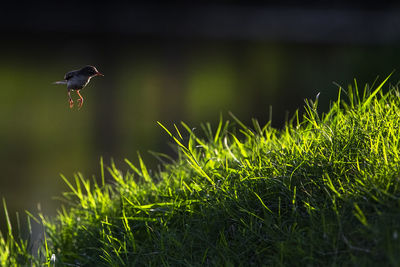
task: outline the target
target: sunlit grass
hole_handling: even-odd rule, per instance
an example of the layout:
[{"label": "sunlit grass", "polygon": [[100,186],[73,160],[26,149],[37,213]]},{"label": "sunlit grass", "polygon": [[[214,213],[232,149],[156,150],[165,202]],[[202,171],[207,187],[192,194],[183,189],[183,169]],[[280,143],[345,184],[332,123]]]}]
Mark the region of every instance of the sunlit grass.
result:
[{"label": "sunlit grass", "polygon": [[[219,266],[256,265],[315,266],[350,265],[363,266],[378,263],[382,265],[400,265],[400,190],[399,186],[400,170],[400,104],[398,88],[391,87],[383,93],[387,79],[380,84],[359,89],[356,82],[346,90],[339,88],[338,100],[333,102],[328,113],[321,114],[317,112],[318,98],[306,101],[304,116],[296,113],[283,130],[274,129],[268,124],[262,127],[254,120],[253,127],[247,127],[231,113],[232,122],[221,119],[216,128],[207,123],[195,130],[183,123],[171,129],[159,124],[177,146],[178,159],[166,155],[154,153],[163,163],[160,171],[149,171],[139,154],[137,165],[125,160],[132,170],[124,174],[113,164],[107,167],[100,163],[102,172],[99,182],[90,180],[77,173],[73,180],[62,177],[71,190],[62,196],[68,205],[60,209],[56,218],[35,218],[46,228],[45,241],[41,249],[42,258],[35,261],[51,264],[51,256],[59,265],[82,266],[164,266],[215,265]],[[32,260],[27,249],[28,243],[13,237],[10,229],[6,239],[0,237],[0,260],[2,264]],[[105,182],[106,171],[114,178],[111,184]]]}]

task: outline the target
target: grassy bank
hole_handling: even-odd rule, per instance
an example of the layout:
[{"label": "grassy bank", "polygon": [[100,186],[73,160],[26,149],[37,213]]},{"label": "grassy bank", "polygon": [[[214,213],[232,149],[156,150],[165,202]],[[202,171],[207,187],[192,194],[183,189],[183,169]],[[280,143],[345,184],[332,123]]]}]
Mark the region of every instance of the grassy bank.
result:
[{"label": "grassy bank", "polygon": [[[232,122],[221,120],[214,130],[208,123],[195,130],[183,123],[172,130],[160,125],[177,145],[179,155],[177,160],[161,154],[155,154],[163,162],[159,171],[149,171],[140,157],[137,166],[126,160],[132,171],[123,174],[115,165],[101,167],[103,174],[98,183],[78,174],[72,179],[63,178],[71,190],[62,196],[68,204],[60,210],[57,218],[34,218],[44,225],[46,232],[39,258],[32,258],[28,252],[28,244],[9,233],[6,239],[0,237],[0,260],[3,265],[13,261],[27,264],[45,262],[53,266],[50,256],[54,254],[56,266],[122,266],[127,265],[150,266],[257,265],[314,266],[373,265],[400,265],[400,259],[400,146],[400,103],[398,90],[385,84],[386,80],[372,87],[358,88],[356,82],[346,90],[340,89],[337,101],[333,102],[328,113],[322,115],[317,111],[318,99],[307,101],[304,116],[296,114],[283,130],[276,130],[268,124],[262,127],[255,121],[253,127],[247,127],[232,115]],[[105,172],[109,172],[113,179],[112,183],[105,183]]]}]

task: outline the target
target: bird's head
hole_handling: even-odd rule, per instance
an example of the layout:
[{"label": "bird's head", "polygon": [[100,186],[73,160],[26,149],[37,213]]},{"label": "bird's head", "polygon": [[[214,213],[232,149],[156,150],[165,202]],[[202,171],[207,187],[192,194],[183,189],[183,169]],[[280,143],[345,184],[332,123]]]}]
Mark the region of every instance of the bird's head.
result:
[{"label": "bird's head", "polygon": [[97,76],[105,76],[101,73],[93,66],[87,65],[89,66],[86,66],[80,70],[81,73],[90,77]]}]

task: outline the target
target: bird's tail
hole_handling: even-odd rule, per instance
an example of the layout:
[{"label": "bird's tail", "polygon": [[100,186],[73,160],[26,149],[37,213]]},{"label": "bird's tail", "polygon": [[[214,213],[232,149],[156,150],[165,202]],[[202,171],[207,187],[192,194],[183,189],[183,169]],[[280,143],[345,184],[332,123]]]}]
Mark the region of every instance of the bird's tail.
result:
[{"label": "bird's tail", "polygon": [[65,80],[61,81],[58,81],[52,83],[54,84],[67,84],[67,81]]}]

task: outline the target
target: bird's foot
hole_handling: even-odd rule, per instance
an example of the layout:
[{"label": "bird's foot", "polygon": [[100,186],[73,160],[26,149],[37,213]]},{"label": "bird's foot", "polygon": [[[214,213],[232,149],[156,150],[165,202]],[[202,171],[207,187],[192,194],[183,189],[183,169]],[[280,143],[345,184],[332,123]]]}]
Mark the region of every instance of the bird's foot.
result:
[{"label": "bird's foot", "polygon": [[74,103],[72,99],[69,100],[69,105],[71,109],[74,107]]},{"label": "bird's foot", "polygon": [[81,98],[77,100],[78,102],[78,109],[81,109],[83,104],[83,98]]}]

